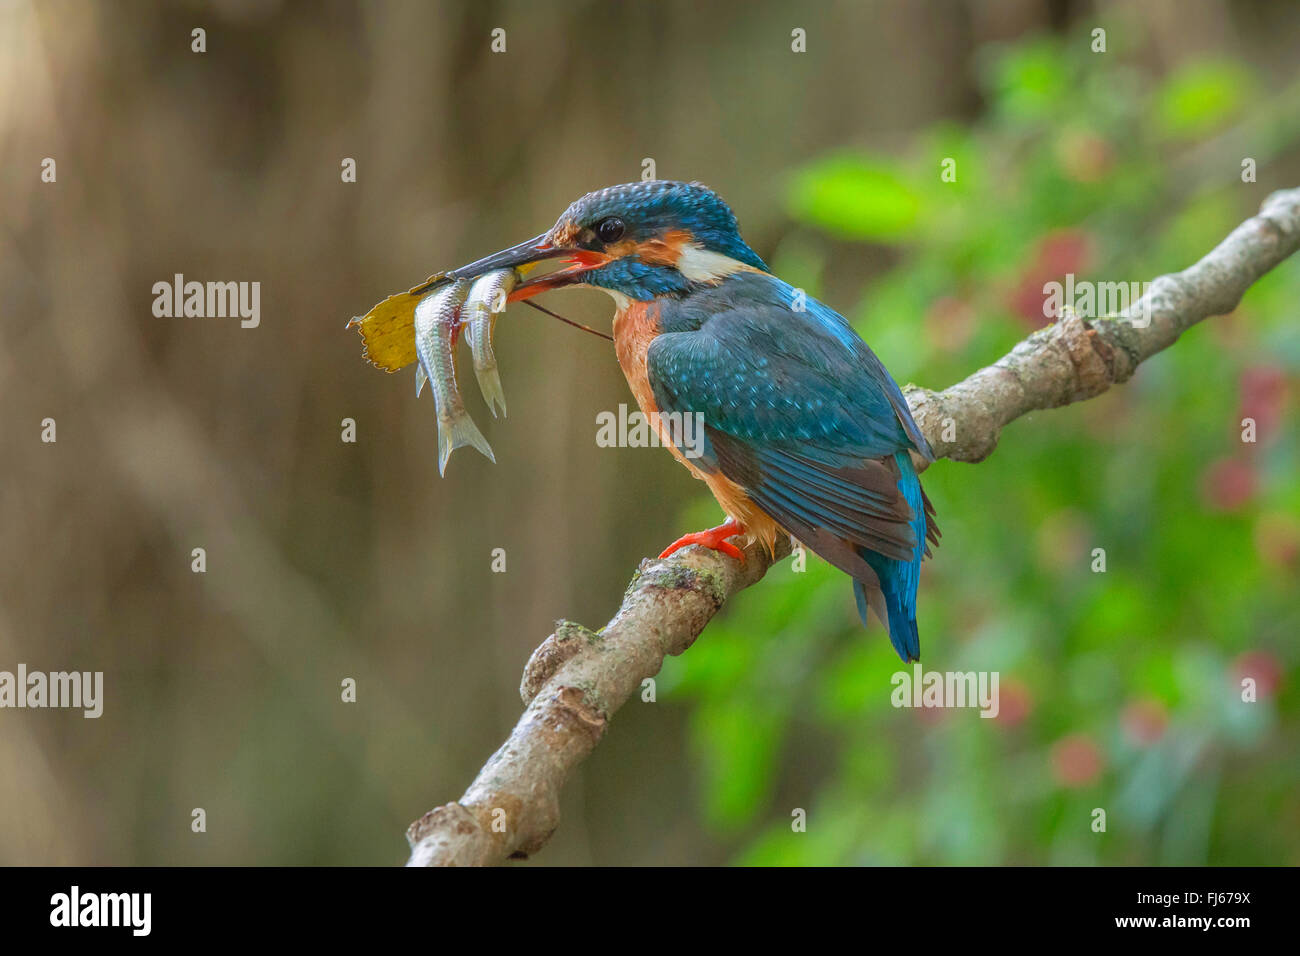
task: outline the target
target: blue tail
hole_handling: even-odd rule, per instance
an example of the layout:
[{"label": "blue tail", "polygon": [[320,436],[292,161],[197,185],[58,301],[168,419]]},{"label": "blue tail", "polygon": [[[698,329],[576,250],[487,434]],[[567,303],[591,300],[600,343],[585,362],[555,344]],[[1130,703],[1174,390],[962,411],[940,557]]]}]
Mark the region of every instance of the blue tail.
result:
[{"label": "blue tail", "polygon": [[[912,528],[916,542],[913,560],[909,562],[895,560],[864,549],[858,552],[877,575],[891,642],[899,656],[906,662],[919,661],[919,636],[916,621],[916,604],[921,562],[926,548],[926,515],[920,483],[907,453],[899,453],[895,455],[901,473],[898,484],[913,512]],[[872,595],[864,583],[854,579],[854,591],[860,616],[865,626]]]}]

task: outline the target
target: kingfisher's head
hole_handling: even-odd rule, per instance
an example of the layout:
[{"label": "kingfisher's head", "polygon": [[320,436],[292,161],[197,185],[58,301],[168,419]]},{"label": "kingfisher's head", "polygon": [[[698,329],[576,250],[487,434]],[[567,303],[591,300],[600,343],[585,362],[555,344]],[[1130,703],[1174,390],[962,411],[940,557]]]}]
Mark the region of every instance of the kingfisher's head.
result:
[{"label": "kingfisher's head", "polygon": [[616,186],[590,193],[570,205],[551,229],[539,236],[455,270],[450,275],[467,278],[500,268],[526,267],[543,260],[564,259],[566,267],[535,277],[518,285],[509,298],[513,301],[555,288],[573,285],[595,286],[627,299],[647,300],[663,296],[681,296],[702,285],[713,285],[725,276],[741,270],[767,270],[764,263],[741,238],[736,217],[722,199],[702,184],[653,180]]}]

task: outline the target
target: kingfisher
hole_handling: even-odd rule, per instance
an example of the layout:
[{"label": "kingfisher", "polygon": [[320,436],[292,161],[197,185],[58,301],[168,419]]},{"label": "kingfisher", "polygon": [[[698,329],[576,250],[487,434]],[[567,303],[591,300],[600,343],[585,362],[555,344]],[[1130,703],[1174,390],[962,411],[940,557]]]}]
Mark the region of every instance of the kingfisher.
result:
[{"label": "kingfisher", "polygon": [[[702,184],[653,180],[614,186],[589,193],[570,205],[549,230],[534,238],[447,273],[467,280],[498,269],[530,270],[543,260],[563,260],[562,267],[526,278],[507,297],[516,302],[555,288],[580,286],[604,290],[615,302],[613,337],[617,359],[641,411],[660,433],[661,442],[696,477],[706,483],[726,517],[717,527],[683,536],[662,552],[661,559],[688,545],[702,545],[743,561],[742,547],[757,540],[772,554],[779,535],[786,534],[852,577],[858,613],[865,627],[869,608],[880,618],[899,657],[908,662],[920,659],[916,609],[920,564],[940,535],[910,455],[935,459],[897,383],[845,317],[774,275],[741,236],[737,218],[720,196]],[[685,454],[680,430],[665,425],[688,417],[704,426]]]}]

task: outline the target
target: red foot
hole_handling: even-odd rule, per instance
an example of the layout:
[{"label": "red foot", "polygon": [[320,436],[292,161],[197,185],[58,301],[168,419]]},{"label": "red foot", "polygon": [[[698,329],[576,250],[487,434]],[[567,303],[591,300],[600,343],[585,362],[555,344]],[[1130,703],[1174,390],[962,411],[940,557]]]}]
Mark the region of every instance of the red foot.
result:
[{"label": "red foot", "polygon": [[704,531],[688,534],[678,539],[660,554],[659,558],[666,558],[681,548],[691,545],[701,545],[707,548],[724,553],[738,560],[743,560],[743,553],[725,539],[745,532],[745,528],[733,519],[729,518],[721,525]]}]

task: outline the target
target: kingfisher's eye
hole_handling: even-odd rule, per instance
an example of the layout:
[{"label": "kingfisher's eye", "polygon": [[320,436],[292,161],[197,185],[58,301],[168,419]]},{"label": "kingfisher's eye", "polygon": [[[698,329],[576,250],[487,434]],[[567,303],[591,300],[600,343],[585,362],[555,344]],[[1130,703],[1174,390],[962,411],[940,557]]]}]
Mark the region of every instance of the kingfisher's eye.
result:
[{"label": "kingfisher's eye", "polygon": [[614,243],[623,236],[625,231],[625,223],[617,217],[609,217],[599,222],[595,228],[596,234],[603,243]]}]

